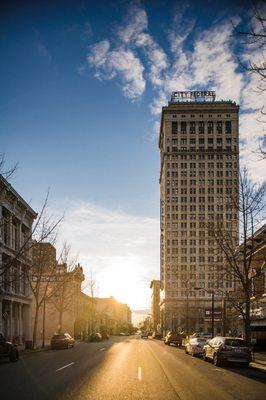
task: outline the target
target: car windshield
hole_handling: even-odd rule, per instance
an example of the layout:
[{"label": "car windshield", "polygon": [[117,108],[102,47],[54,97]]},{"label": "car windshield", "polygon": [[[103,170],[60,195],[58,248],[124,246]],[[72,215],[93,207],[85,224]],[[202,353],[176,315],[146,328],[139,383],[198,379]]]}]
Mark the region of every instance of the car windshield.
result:
[{"label": "car windshield", "polygon": [[206,343],[206,339],[202,338],[199,339],[198,337],[197,342],[201,344],[205,344]]},{"label": "car windshield", "polygon": [[53,339],[64,339],[65,337],[66,336],[62,334],[60,335],[55,335],[54,334]]},{"label": "car windshield", "polygon": [[247,346],[247,344],[244,340],[238,339],[226,339],[225,341],[225,345],[239,347],[243,347]]}]

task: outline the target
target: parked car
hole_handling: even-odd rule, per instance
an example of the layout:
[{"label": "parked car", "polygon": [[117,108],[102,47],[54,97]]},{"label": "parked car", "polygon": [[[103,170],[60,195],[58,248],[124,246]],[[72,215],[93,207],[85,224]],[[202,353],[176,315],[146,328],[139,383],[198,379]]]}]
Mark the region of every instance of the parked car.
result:
[{"label": "parked car", "polygon": [[206,338],[194,337],[192,337],[186,342],[185,347],[185,353],[187,354],[191,354],[194,358],[194,356],[198,356],[202,355],[203,350],[203,346],[204,346],[206,342]]},{"label": "parked car", "polygon": [[51,339],[51,349],[64,348],[68,349],[70,347],[74,347],[75,341],[71,336],[70,334],[66,333],[60,333],[53,335],[53,337]]},{"label": "parked car", "polygon": [[212,360],[214,365],[218,366],[224,364],[222,363],[231,362],[240,363],[245,366],[248,366],[251,360],[251,351],[246,342],[241,338],[227,337],[223,337],[217,336],[212,339],[207,341],[203,348],[203,359],[208,361],[208,359]]},{"label": "parked car", "polygon": [[176,346],[180,346],[182,345],[182,341],[184,337],[185,336],[181,333],[177,333],[173,331],[169,331],[165,337],[164,342],[167,345],[171,345],[172,343],[176,345]]},{"label": "parked car", "polygon": [[0,357],[5,357],[9,358],[9,361],[12,362],[16,362],[19,358],[19,352],[17,348],[17,346],[6,340],[4,336],[1,333],[0,335]]},{"label": "parked car", "polygon": [[149,333],[146,331],[142,331],[141,334],[141,338],[145,338],[148,339]]},{"label": "parked car", "polygon": [[89,336],[89,340],[92,342],[99,342],[103,340],[102,336],[98,331],[97,333],[93,333]]},{"label": "parked car", "polygon": [[158,332],[153,332],[152,337],[152,338],[160,340],[161,338],[162,340],[162,334]]}]

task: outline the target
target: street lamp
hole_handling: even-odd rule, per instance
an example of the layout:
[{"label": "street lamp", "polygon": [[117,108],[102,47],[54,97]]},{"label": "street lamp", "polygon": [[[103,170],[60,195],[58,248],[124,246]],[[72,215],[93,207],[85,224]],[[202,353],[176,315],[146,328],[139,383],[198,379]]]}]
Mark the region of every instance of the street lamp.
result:
[{"label": "street lamp", "polygon": [[211,294],[211,329],[212,337],[214,337],[214,295],[215,295],[214,291],[205,289],[201,287],[195,287],[194,290],[202,290],[206,292]]}]

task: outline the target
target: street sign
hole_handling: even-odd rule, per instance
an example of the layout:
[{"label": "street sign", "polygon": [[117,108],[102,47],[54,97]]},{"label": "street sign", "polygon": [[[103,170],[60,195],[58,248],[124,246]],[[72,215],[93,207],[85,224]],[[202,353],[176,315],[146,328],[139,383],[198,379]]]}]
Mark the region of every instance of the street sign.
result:
[{"label": "street sign", "polygon": [[[214,309],[214,321],[221,321],[222,319],[222,309],[216,309],[218,308]],[[205,318],[204,318],[206,322],[211,321],[212,319],[212,309],[210,308],[206,308],[205,311]]]}]

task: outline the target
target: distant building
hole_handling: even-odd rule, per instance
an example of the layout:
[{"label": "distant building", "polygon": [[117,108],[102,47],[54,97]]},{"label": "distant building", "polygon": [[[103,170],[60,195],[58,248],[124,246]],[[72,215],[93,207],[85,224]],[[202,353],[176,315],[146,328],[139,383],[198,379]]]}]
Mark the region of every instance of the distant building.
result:
[{"label": "distant building", "polygon": [[152,280],[150,284],[150,288],[152,289],[151,300],[151,320],[153,331],[157,332],[160,328],[160,280]]},{"label": "distant building", "polygon": [[[211,323],[206,314],[211,306],[211,290],[217,287],[219,280],[219,270],[223,268],[223,257],[215,247],[214,238],[208,234],[205,223],[222,224],[236,238],[238,234],[238,216],[231,207],[230,195],[238,196],[238,184],[239,152],[238,147],[239,135],[238,130],[239,125],[238,118],[239,108],[233,101],[215,101],[215,93],[211,91],[173,92],[169,104],[162,108],[159,143],[161,163],[160,176],[160,259],[160,278],[164,296],[161,302],[162,323],[164,332],[170,329],[193,331],[211,331]],[[215,313],[220,306],[222,299],[215,295]],[[215,331],[221,331],[221,319],[215,323]],[[233,282],[227,282],[227,290],[233,290]],[[194,287],[203,288],[196,291]]]},{"label": "distant building", "polygon": [[116,299],[112,297],[106,298],[97,298],[99,297],[93,299],[95,306],[95,320],[94,329],[98,329],[103,328],[111,334],[115,334],[124,331],[128,331],[131,327],[132,323],[131,318],[131,310],[127,304],[119,303]]},{"label": "distant building", "polygon": [[31,242],[32,226],[37,214],[3,177],[0,174],[0,275],[0,331],[9,340],[19,342],[23,342],[31,339],[31,295],[25,271],[30,272],[32,262],[31,255]]},{"label": "distant building", "polygon": [[[79,264],[69,271],[66,264],[58,264],[56,258],[56,248],[50,243],[36,243],[33,247],[33,283],[38,278],[40,282],[40,288],[41,298],[43,298],[43,294],[47,285],[47,292],[40,308],[37,327],[37,340],[40,341],[43,337],[43,331],[45,340],[50,340],[53,334],[61,330],[61,332],[67,332],[73,336],[81,336],[83,331],[86,329],[84,319],[84,315],[80,316],[80,312],[84,309],[84,303],[83,294],[81,290],[81,286],[84,276],[82,267]],[[36,304],[35,299],[33,295],[33,302],[32,323],[34,323]]]}]

